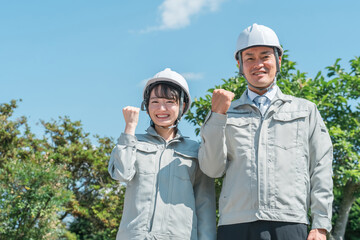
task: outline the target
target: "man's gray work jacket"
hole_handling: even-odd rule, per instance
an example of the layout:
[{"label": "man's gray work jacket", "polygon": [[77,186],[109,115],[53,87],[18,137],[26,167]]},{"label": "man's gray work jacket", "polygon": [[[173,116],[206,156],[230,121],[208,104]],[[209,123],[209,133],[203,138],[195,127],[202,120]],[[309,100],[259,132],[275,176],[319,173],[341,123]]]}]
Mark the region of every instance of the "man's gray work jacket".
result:
[{"label": "man's gray work jacket", "polygon": [[201,172],[197,161],[199,144],[182,136],[179,132],[175,138],[167,142],[157,134],[153,127],[149,127],[146,134],[140,134],[135,136],[123,133],[118,140],[117,144],[112,152],[108,168],[111,177],[122,182],[126,183],[126,188],[124,208],[120,225],[117,236],[118,240],[141,240],[145,239],[170,240],[216,240],[215,194],[214,181]]},{"label": "man's gray work jacket", "polygon": [[315,105],[309,101],[283,94],[279,88],[263,118],[254,103],[249,100],[246,90],[240,99],[233,101],[226,115],[210,113],[201,130],[202,141],[199,152],[199,161],[201,169],[210,177],[220,177],[226,173],[223,182],[219,205],[220,216],[219,225],[224,225],[264,220],[303,223],[309,223],[307,215],[309,207],[311,209],[312,223],[312,228],[322,228],[331,231],[332,202],[333,198],[332,189],[332,143],[324,123]]}]

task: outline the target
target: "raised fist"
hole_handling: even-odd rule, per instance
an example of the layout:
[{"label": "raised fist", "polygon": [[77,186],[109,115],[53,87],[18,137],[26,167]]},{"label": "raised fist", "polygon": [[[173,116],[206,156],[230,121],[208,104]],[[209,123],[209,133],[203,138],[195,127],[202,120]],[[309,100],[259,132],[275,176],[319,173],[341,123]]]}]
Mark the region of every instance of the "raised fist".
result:
[{"label": "raised fist", "polygon": [[229,91],[222,89],[216,89],[213,91],[212,100],[212,109],[211,107],[212,112],[214,112],[225,115],[231,104],[231,101],[234,99],[235,95],[235,94]]},{"label": "raised fist", "polygon": [[133,135],[135,134],[135,130],[138,123],[140,109],[136,107],[128,106],[122,109],[123,113],[126,124],[125,129],[125,133]]}]

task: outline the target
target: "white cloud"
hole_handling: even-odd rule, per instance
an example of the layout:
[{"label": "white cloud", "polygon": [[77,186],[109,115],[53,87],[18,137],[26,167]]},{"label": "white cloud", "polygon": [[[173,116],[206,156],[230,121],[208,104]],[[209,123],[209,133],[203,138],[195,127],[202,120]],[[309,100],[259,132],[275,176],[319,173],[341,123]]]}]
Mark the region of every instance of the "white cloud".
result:
[{"label": "white cloud", "polygon": [[185,27],[189,25],[191,21],[191,17],[199,13],[204,10],[216,11],[224,0],[165,0],[159,7],[160,12],[161,16],[161,24],[155,27],[151,27],[141,32],[148,32],[158,30],[178,29]]},{"label": "white cloud", "polygon": [[202,77],[204,77],[202,73],[195,73],[190,72],[186,73],[181,73],[181,74],[185,79],[189,81],[194,80],[199,80],[204,78]]},{"label": "white cloud", "polygon": [[138,87],[144,88],[148,80],[152,79],[150,78],[146,78],[148,79],[143,79],[142,81],[138,83]]}]

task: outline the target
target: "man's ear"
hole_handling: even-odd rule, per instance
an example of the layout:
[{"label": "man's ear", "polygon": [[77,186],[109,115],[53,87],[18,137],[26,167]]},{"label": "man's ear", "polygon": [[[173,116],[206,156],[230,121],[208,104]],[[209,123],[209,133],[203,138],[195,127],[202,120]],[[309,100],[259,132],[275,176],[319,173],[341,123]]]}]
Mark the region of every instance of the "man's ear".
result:
[{"label": "man's ear", "polygon": [[281,66],[281,60],[282,60],[281,56],[279,56],[279,66]]}]

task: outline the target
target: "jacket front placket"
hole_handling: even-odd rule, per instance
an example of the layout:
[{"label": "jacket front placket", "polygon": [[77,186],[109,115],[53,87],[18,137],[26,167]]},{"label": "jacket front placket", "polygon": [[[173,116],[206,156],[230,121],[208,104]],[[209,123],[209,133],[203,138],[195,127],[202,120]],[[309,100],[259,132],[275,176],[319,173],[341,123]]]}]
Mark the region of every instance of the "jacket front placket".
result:
[{"label": "jacket front placket", "polygon": [[171,172],[170,163],[173,159],[174,150],[169,146],[174,143],[180,141],[178,134],[175,138],[167,142],[159,136],[155,136],[160,139],[161,144],[158,145],[159,151],[160,151],[158,161],[156,167],[157,176],[154,183],[155,197],[153,204],[153,210],[151,218],[149,224],[149,231],[154,234],[157,232],[164,232],[168,223],[167,222],[168,214],[167,203],[171,200],[169,194],[171,193],[171,189],[173,182],[171,176]]},{"label": "jacket front placket", "polygon": [[[274,142],[270,140],[274,137],[273,136],[269,136],[268,133],[269,122],[274,111],[278,108],[279,102],[275,99],[270,105],[263,116],[260,111],[256,106],[253,119],[252,132],[256,134],[253,136],[255,149],[255,162],[257,162],[257,191],[258,189],[257,198],[258,206],[260,210],[265,209],[269,207],[269,193],[270,189],[274,189],[272,185],[274,181],[270,181],[274,176],[273,172],[274,170],[274,164],[273,159],[271,155],[269,155],[269,147]],[[258,217],[262,219],[263,217],[260,212]]]},{"label": "jacket front placket", "polygon": [[[280,109],[284,102],[284,100],[277,97],[273,100],[265,114],[261,119],[259,129],[258,127],[259,134],[257,146],[258,146],[257,152],[258,170],[258,191],[259,209],[268,209],[275,208],[276,198],[276,188],[275,182],[276,161],[275,163],[276,156],[273,155],[273,151],[274,145],[276,141],[276,136],[269,135],[269,128],[272,120],[272,116]],[[260,218],[264,218],[262,217],[260,212]]]}]

